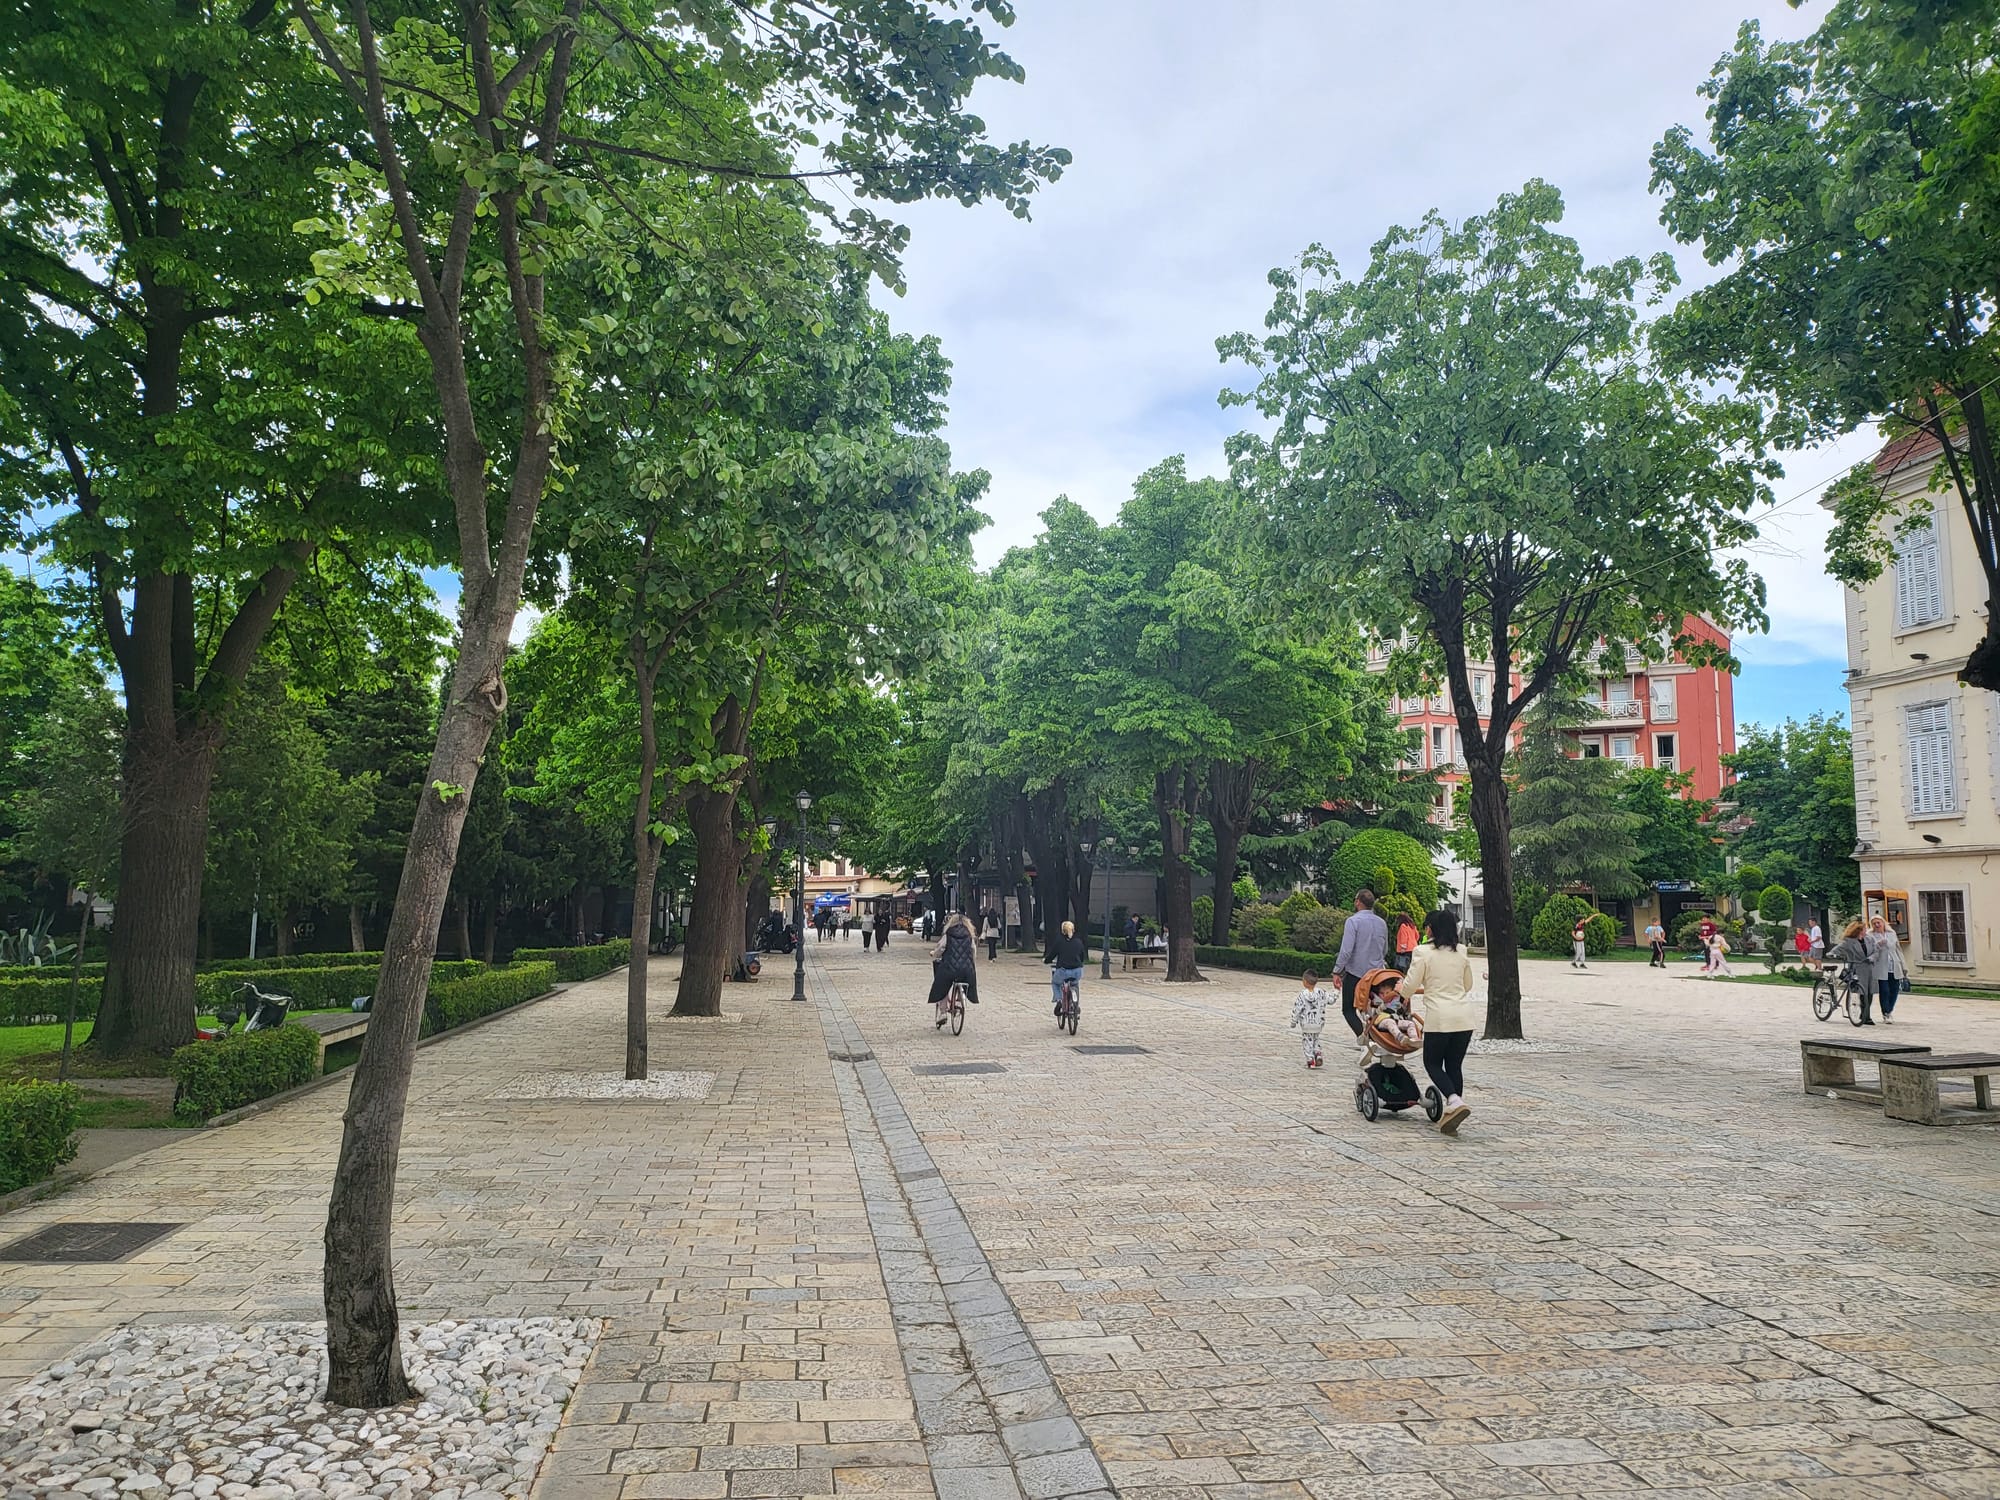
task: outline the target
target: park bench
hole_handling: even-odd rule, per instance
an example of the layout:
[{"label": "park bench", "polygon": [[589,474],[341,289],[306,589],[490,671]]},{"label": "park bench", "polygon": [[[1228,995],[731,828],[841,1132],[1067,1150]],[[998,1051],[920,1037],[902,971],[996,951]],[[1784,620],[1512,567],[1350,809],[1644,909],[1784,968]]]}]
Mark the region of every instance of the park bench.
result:
[{"label": "park bench", "polygon": [[325,1055],[329,1046],[364,1036],[369,1020],[368,1014],[360,1012],[341,1012],[300,1016],[293,1019],[316,1034],[315,1077],[325,1072]]},{"label": "park bench", "polygon": [[1123,970],[1130,971],[1156,964],[1164,964],[1169,956],[1166,950],[1141,950],[1121,954]]},{"label": "park bench", "polygon": [[[1884,1098],[1879,1066],[1885,1057],[1929,1053],[1928,1046],[1865,1038],[1843,1039],[1818,1037],[1802,1039],[1800,1043],[1804,1090],[1809,1094],[1832,1094],[1845,1098],[1879,1102]],[[1878,1078],[1872,1083],[1857,1082],[1854,1067],[1857,1058],[1872,1059],[1878,1064]]]},{"label": "park bench", "polygon": [[[1967,1052],[1948,1054],[1924,1053],[1884,1056],[1880,1061],[1884,1110],[1886,1117],[1931,1125],[1962,1123],[1992,1123],[2000,1120],[1992,1099],[1992,1080],[2000,1074],[2000,1054]],[[1967,1078],[1971,1082],[1974,1102],[1971,1110],[1944,1104],[1940,1096],[1940,1078]]]}]

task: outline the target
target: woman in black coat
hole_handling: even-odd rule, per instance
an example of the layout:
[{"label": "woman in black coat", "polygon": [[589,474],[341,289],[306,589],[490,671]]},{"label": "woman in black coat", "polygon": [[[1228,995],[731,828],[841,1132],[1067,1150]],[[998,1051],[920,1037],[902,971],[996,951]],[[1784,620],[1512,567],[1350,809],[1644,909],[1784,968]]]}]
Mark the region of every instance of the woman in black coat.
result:
[{"label": "woman in black coat", "polygon": [[964,983],[970,1003],[978,1003],[975,934],[970,920],[961,912],[954,912],[946,921],[943,934],[933,951],[933,980],[926,1003],[934,1005],[945,999],[953,983]]}]

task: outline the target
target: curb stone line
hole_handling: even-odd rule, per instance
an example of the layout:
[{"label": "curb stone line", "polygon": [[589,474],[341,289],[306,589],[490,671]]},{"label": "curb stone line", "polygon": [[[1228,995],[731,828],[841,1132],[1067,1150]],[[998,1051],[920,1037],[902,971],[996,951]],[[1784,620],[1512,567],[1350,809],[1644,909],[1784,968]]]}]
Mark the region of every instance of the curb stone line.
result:
[{"label": "curb stone line", "polygon": [[929,1156],[897,1094],[823,968],[812,963],[812,985],[857,1168],[938,1500],[1110,1500],[1110,1482],[933,1160]]}]

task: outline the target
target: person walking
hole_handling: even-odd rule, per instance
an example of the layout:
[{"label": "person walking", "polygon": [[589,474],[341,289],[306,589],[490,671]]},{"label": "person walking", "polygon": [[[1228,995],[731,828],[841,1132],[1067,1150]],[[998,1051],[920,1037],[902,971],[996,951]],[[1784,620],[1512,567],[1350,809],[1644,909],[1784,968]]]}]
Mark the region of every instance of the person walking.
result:
[{"label": "person walking", "polygon": [[997,960],[997,949],[1000,937],[1000,924],[997,914],[989,907],[984,913],[980,935],[987,948],[989,961]]},{"label": "person walking", "polygon": [[1881,914],[1872,918],[1864,940],[1867,947],[1880,1001],[1881,1020],[1885,1024],[1891,1024],[1894,1009],[1908,982],[1900,937]]},{"label": "person walking", "polygon": [[1573,950],[1572,967],[1581,970],[1587,969],[1587,931],[1588,915],[1578,918],[1573,928],[1572,937]]},{"label": "person walking", "polygon": [[1459,922],[1455,913],[1441,908],[1425,919],[1430,943],[1416,951],[1405,984],[1406,992],[1420,1001],[1424,1024],[1423,1061],[1425,1072],[1446,1103],[1438,1124],[1443,1134],[1454,1135],[1471,1112],[1464,1102],[1463,1062],[1471,1043],[1475,1022],[1471,997],[1473,974],[1469,958],[1459,950]]},{"label": "person walking", "polygon": [[1372,890],[1364,888],[1355,893],[1355,912],[1346,919],[1336,963],[1341,986],[1343,1019],[1357,1037],[1364,1028],[1355,1007],[1355,991],[1365,975],[1383,967],[1388,943],[1388,933],[1384,921],[1374,910],[1377,898]]},{"label": "person walking", "polygon": [[1420,938],[1416,925],[1407,914],[1399,914],[1396,923],[1394,941],[1394,951],[1390,966],[1405,974],[1409,971]]},{"label": "person walking", "polygon": [[1827,951],[1826,957],[1846,966],[1860,996],[1862,1015],[1861,1025],[1874,1025],[1872,1003],[1876,988],[1873,954],[1869,946],[1867,931],[1859,920],[1854,920],[1844,929],[1840,941]]},{"label": "person walking", "polygon": [[1707,972],[1709,977],[1734,977],[1733,972],[1728,963],[1727,956],[1731,948],[1725,933],[1717,930],[1710,941],[1710,965]]},{"label": "person walking", "polygon": [[1796,955],[1802,964],[1809,964],[1811,957],[1811,944],[1809,934],[1805,928],[1794,929],[1793,940]]},{"label": "person walking", "polygon": [[1656,917],[1644,930],[1643,936],[1650,949],[1649,967],[1667,968],[1666,947],[1667,935],[1661,922]]},{"label": "person walking", "polygon": [[1815,919],[1811,924],[1808,937],[1811,965],[1816,968],[1821,966],[1825,952],[1825,939],[1819,922]]},{"label": "person walking", "polygon": [[1140,924],[1136,914],[1128,913],[1123,929],[1123,951],[1128,954],[1137,952],[1139,948]]},{"label": "person walking", "polygon": [[874,920],[875,947],[878,953],[886,951],[890,933],[894,926],[894,917],[888,905],[878,903]]},{"label": "person walking", "polygon": [[1301,980],[1302,987],[1293,1004],[1291,1026],[1301,1032],[1305,1068],[1314,1070],[1323,1066],[1320,1039],[1326,1017],[1328,992],[1318,989],[1316,972],[1308,968],[1303,974]]}]

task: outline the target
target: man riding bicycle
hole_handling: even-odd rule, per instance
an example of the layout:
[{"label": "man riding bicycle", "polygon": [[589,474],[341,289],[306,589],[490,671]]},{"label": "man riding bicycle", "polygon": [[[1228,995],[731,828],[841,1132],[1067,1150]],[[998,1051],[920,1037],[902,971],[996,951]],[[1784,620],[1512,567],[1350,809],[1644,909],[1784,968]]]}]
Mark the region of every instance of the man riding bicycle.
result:
[{"label": "man riding bicycle", "polygon": [[1054,964],[1051,977],[1053,1001],[1056,1013],[1060,1013],[1064,983],[1068,982],[1075,985],[1080,1008],[1080,984],[1086,958],[1085,940],[1076,935],[1074,921],[1064,921],[1061,925],[1061,934],[1052,945]]},{"label": "man riding bicycle", "polygon": [[961,912],[954,912],[946,921],[943,933],[933,950],[933,977],[928,1003],[935,1006],[946,1000],[952,984],[964,984],[969,1003],[978,1003],[975,936],[971,921]]}]

